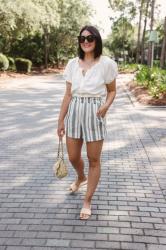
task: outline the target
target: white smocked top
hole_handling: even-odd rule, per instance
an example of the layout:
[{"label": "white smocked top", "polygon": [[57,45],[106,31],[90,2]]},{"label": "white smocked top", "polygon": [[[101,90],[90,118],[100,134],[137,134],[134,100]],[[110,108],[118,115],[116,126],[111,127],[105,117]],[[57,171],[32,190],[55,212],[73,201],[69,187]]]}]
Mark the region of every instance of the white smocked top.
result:
[{"label": "white smocked top", "polygon": [[65,68],[63,75],[64,79],[72,84],[71,89],[72,96],[84,96],[101,97],[105,97],[106,93],[106,88],[105,84],[109,84],[117,77],[118,71],[117,65],[116,62],[107,56],[105,56],[101,55],[98,62],[92,66],[86,72],[84,76],[83,73],[83,69],[80,67],[79,62],[79,57],[75,57],[75,58],[69,60]]}]

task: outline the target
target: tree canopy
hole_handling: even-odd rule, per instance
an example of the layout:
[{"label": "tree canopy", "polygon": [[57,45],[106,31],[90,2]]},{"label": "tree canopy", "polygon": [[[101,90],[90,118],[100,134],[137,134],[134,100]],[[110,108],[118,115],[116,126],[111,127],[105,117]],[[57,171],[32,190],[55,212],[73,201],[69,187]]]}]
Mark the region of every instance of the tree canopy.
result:
[{"label": "tree canopy", "polygon": [[[85,0],[80,1],[78,0],[28,0],[30,1],[22,0],[0,0],[0,52],[4,53],[11,56],[19,56],[26,57],[34,61],[34,63],[39,63],[56,62],[60,59],[65,60],[66,56],[70,56],[76,52],[76,37],[80,29],[84,24],[89,23],[89,19],[91,11],[91,8]],[[38,57],[35,61],[36,54]]]}]

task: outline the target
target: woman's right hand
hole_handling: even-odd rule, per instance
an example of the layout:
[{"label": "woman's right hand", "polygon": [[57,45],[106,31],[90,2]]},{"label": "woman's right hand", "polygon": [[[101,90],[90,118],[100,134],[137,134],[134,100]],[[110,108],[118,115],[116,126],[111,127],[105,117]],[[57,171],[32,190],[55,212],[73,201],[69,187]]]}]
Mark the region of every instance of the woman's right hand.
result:
[{"label": "woman's right hand", "polygon": [[65,128],[64,121],[59,121],[58,124],[57,132],[58,136],[62,138],[64,136],[65,132]]}]

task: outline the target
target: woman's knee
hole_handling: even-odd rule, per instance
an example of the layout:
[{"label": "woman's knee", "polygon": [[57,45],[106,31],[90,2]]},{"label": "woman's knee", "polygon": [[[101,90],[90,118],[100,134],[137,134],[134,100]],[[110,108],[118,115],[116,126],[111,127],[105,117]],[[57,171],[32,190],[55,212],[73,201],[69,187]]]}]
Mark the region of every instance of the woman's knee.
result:
[{"label": "woman's knee", "polygon": [[87,156],[88,158],[90,168],[91,167],[98,167],[100,164],[100,158],[96,156],[92,157],[93,156]]},{"label": "woman's knee", "polygon": [[80,162],[81,158],[80,156],[74,155],[69,155],[69,161],[70,161],[72,165],[74,165]]}]

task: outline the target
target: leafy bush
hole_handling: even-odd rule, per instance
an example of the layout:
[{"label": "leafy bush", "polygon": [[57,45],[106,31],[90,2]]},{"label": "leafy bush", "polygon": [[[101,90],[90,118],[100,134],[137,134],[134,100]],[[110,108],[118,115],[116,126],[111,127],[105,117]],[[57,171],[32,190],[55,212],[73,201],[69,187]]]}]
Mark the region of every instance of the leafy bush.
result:
[{"label": "leafy bush", "polygon": [[15,61],[16,68],[17,72],[23,72],[27,73],[31,71],[32,63],[29,59],[20,58],[16,58]]},{"label": "leafy bush", "polygon": [[136,80],[139,86],[140,85],[148,88],[149,92],[149,94],[156,98],[159,98],[161,94],[162,94],[166,93],[166,71],[156,67],[152,68],[152,69],[147,66],[140,65],[138,73],[136,75]]},{"label": "leafy bush", "polygon": [[14,70],[15,68],[15,61],[13,57],[8,57],[9,65],[9,69]]},{"label": "leafy bush", "polygon": [[148,67],[143,65],[138,65],[138,73],[136,75],[136,79],[139,85],[141,85],[147,87],[149,82],[151,78],[151,73]]},{"label": "leafy bush", "polygon": [[4,54],[0,53],[0,70],[4,70],[3,71],[7,70],[9,66],[9,62],[7,58]]},{"label": "leafy bush", "polygon": [[154,66],[156,67],[160,67],[160,60],[154,60],[153,63]]},{"label": "leafy bush", "polygon": [[132,73],[138,70],[138,65],[136,64],[126,64],[122,63],[124,64],[119,64],[118,67],[120,72],[127,73]]},{"label": "leafy bush", "polygon": [[[37,33],[38,34],[24,36],[22,39],[18,39],[13,42],[11,46],[10,54],[14,57],[23,58],[27,58],[33,62],[33,65],[38,66],[40,66],[44,64],[44,46],[43,37],[42,35]],[[50,54],[54,54],[51,50],[50,53]]]}]

